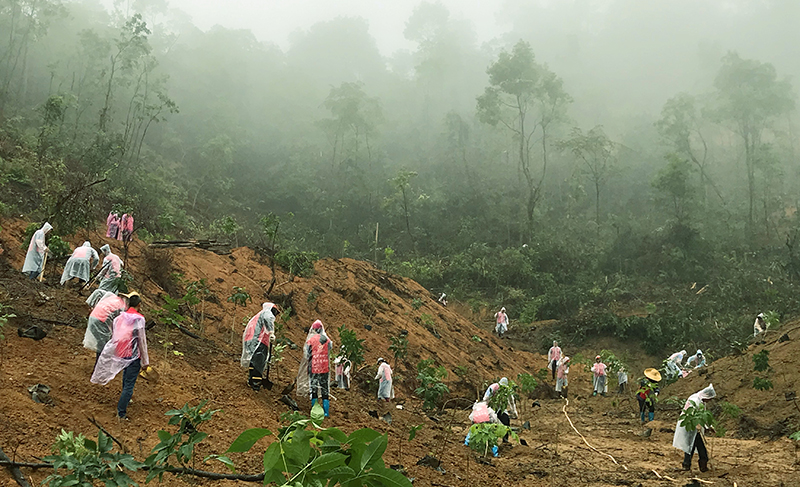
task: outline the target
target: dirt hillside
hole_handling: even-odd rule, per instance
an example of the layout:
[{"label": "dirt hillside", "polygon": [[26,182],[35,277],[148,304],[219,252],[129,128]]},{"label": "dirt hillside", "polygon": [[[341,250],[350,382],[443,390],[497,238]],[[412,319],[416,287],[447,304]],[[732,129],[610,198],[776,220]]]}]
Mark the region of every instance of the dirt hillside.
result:
[{"label": "dirt hillside", "polygon": [[[664,404],[647,437],[638,421],[634,399],[628,395],[591,398],[591,376],[581,367],[574,367],[570,377],[570,404],[550,399],[520,400],[520,418],[511,422],[527,445],[503,446],[500,457],[483,463],[462,442],[469,423],[467,410],[447,409],[437,414],[423,411],[412,390],[415,385],[413,366],[419,359],[432,357],[448,368],[452,397],[473,398],[484,381],[525,371],[534,374],[546,364],[542,355],[520,351],[520,345],[493,337],[488,330],[437,304],[425,289],[413,281],[393,276],[356,260],[319,260],[311,278],[293,278],[278,270],[272,298],[295,311],[280,333],[301,344],[312,321],[320,317],[338,344],[337,326],[344,324],[365,339],[367,368],[361,377],[370,377],[377,356],[389,357],[389,337],[408,330],[409,359],[395,368],[402,411],[391,405],[378,405],[373,394],[354,388],[349,391],[334,390],[329,423],[349,432],[366,426],[389,434],[386,464],[403,464],[416,486],[509,485],[539,486],[562,485],[685,485],[696,472],[676,472],[683,454],[670,446],[678,411]],[[46,454],[61,428],[92,435],[97,431],[86,419],[93,416],[141,460],[158,441],[156,431],[167,428],[165,411],[208,398],[210,407],[222,409],[205,429],[211,436],[197,449],[196,458],[223,452],[242,430],[254,427],[277,428],[279,414],[289,409],[279,401],[281,388],[296,376],[298,350],[289,351],[277,368],[278,385],[271,391],[254,392],[245,386],[245,372],[238,364],[243,319],[256,313],[272,278],[268,258],[242,247],[225,256],[191,248],[153,252],[138,240],[130,246],[126,266],[136,278],[132,287],[144,295],[144,315],[150,320],[163,302],[162,294],[182,292],[170,275],[180,273],[188,280],[206,279],[213,294],[205,304],[204,331],[185,325],[202,336],[199,340],[160,325],[147,332],[152,362],[162,375],[158,384],[139,380],[129,412],[132,421],[118,424],[114,416],[121,378],[103,387],[89,383],[95,355],[81,347],[88,307],[74,289],[58,287],[58,273],[47,272],[46,283],[31,282],[21,275],[23,221],[3,221],[0,237],[0,302],[11,305],[18,316],[5,330],[6,340],[0,343],[0,448],[17,461],[35,461]],[[784,436],[772,441],[763,435],[712,439],[712,471],[699,476],[716,486],[745,485],[767,486],[800,485],[799,466],[793,443]],[[738,399],[750,393],[722,360],[708,369],[718,391],[726,391],[750,418],[762,414],[766,425],[790,417],[790,405],[771,398],[793,383],[800,360],[795,341],[776,344],[771,360],[776,388],[763,397],[770,407]],[[252,453],[232,455],[240,473],[258,473],[265,444],[258,444]],[[16,336],[16,326],[33,323],[49,330],[47,337],[37,342]],[[26,388],[40,382],[51,387],[52,406],[33,402]],[[689,377],[661,395],[688,396],[706,377]],[[254,300],[238,310],[226,301],[234,286],[245,287]],[[226,485],[234,482],[165,477],[164,483]],[[428,453],[441,459],[442,473],[414,463]],[[97,249],[107,240],[94,232],[71,239],[73,246],[89,239]],[[457,366],[469,367],[468,386],[452,373]],[[49,472],[26,470],[34,484],[40,482]],[[407,442],[410,426],[424,425],[414,442]],[[1,469],[0,485],[15,485],[7,471]],[[198,461],[198,468],[223,472],[223,467]],[[374,417],[392,412],[391,425]],[[595,449],[589,449],[563,413]],[[748,356],[722,359],[741,362],[745,368]],[[301,408],[308,408],[308,399],[298,398]],[[528,420],[531,430],[521,427]],[[114,241],[115,252],[123,254]]]}]

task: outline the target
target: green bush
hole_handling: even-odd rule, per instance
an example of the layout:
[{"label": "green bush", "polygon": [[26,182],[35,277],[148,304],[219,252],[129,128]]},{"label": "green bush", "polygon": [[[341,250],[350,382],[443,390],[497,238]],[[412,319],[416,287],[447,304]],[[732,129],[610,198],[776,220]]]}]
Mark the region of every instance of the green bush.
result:
[{"label": "green bush", "polygon": [[319,258],[319,253],[310,251],[300,251],[280,250],[274,257],[276,263],[292,274],[301,277],[308,277],[314,272],[314,264]]},{"label": "green bush", "polygon": [[[348,435],[337,428],[321,428],[325,414],[318,403],[312,410],[310,420],[299,414],[286,418],[292,422],[274,434],[267,429],[257,428],[244,431],[230,446],[228,453],[246,453],[262,438],[272,436],[273,440],[263,454],[264,483],[297,487],[313,487],[342,485],[349,487],[411,487],[411,482],[399,472],[386,468],[383,457],[388,444],[388,436],[367,428],[357,430]],[[213,457],[232,467],[229,457]],[[310,431],[306,429],[309,425],[315,426]]]},{"label": "green bush", "polygon": [[420,385],[415,391],[418,396],[423,399],[423,408],[428,410],[436,408],[444,395],[450,392],[448,387],[442,382],[447,376],[447,370],[442,366],[436,366],[433,359],[421,360],[417,365],[417,379]]},{"label": "green bush", "polygon": [[519,384],[519,391],[531,397],[538,385],[536,378],[530,374],[526,373],[521,373],[517,375],[517,380]]},{"label": "green bush", "polygon": [[766,378],[756,377],[753,381],[753,388],[762,391],[769,390],[773,388],[773,384],[771,380]]},{"label": "green bush", "polygon": [[50,487],[90,486],[102,483],[108,486],[125,487],[138,485],[127,473],[138,471],[143,465],[128,454],[114,453],[112,440],[102,431],[98,432],[97,442],[80,435],[75,436],[73,432],[66,432],[62,429],[53,447],[54,455],[43,457],[45,461],[53,464],[54,472],[43,481],[43,485]]},{"label": "green bush", "polygon": [[469,447],[485,457],[491,449],[499,444],[500,439],[504,438],[506,434],[510,434],[515,441],[518,437],[511,429],[504,425],[497,423],[480,423],[471,425],[469,432]]},{"label": "green bush", "polygon": [[347,329],[344,324],[336,328],[339,334],[339,338],[345,351],[345,356],[351,361],[353,370],[357,369],[360,364],[364,362],[364,348],[363,344],[365,340],[357,338],[356,332],[352,330]]}]

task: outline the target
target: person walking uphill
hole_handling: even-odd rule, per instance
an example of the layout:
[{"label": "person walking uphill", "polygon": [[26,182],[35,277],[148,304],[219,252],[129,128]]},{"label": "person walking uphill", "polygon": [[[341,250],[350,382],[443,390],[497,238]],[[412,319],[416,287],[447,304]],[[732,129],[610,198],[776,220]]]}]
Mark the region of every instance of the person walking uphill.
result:
[{"label": "person walking uphill", "polygon": [[107,232],[106,237],[109,238],[116,239],[119,233],[120,228],[120,220],[118,215],[113,211],[111,211],[108,216],[106,221],[107,225]]},{"label": "person walking uphill", "polygon": [[91,270],[99,264],[99,255],[92,247],[89,241],[85,241],[82,246],[75,249],[65,265],[60,282],[62,286],[71,279],[76,278],[84,282],[88,282],[91,278]]},{"label": "person walking uphill", "polygon": [[553,346],[549,349],[548,354],[548,367],[552,372],[552,376],[555,381],[556,375],[558,363],[562,355],[562,351],[558,345],[558,341],[553,341]]},{"label": "person walking uphill", "polygon": [[83,342],[83,346],[88,349],[96,352],[96,364],[106,344],[112,338],[113,324],[114,319],[122,312],[129,308],[129,304],[132,297],[136,295],[136,300],[140,300],[138,293],[134,292],[118,296],[110,292],[106,292],[105,296],[99,301],[90,314],[87,325]]},{"label": "person walking uphill", "polygon": [[606,376],[606,370],[607,366],[601,361],[601,356],[597,355],[594,363],[591,369],[593,373],[593,396],[596,396],[598,392],[603,396],[605,396]]},{"label": "person walking uphill", "polygon": [[272,343],[275,339],[274,326],[275,317],[280,313],[274,303],[266,302],[262,304],[262,310],[250,319],[243,333],[242,340],[242,353],[240,362],[242,367],[248,367],[248,385],[256,392],[260,390],[262,386],[271,388],[271,383],[264,373],[267,365],[271,359],[272,349]]},{"label": "person walking uphill", "polygon": [[645,412],[648,410],[647,421],[654,421],[655,404],[659,391],[658,383],[661,379],[661,375],[659,371],[653,368],[649,368],[644,371],[645,378],[640,381],[640,387],[636,395],[639,406],[640,418],[642,423],[646,422]]},{"label": "person walking uphill", "polygon": [[[682,465],[683,469],[687,471],[691,469],[691,462],[694,452],[697,451],[698,455],[698,463],[700,471],[704,472],[708,471],[708,454],[703,437],[703,432],[698,432],[698,428],[704,430],[712,428],[703,425],[699,425],[691,430],[681,426],[681,418],[679,418],[675,430],[673,441],[673,447],[680,449],[684,452],[684,457]],[[684,411],[691,407],[700,408],[705,409],[705,402],[717,396],[712,384],[706,388],[690,396],[683,407]]]},{"label": "person walking uphill", "polygon": [[379,366],[375,379],[380,381],[377,396],[379,401],[389,401],[394,398],[393,382],[392,375],[392,370],[388,363],[382,358],[378,358],[377,362]]},{"label": "person walking uphill", "polygon": [[310,395],[312,408],[316,403],[321,398],[325,416],[329,416],[329,352],[332,347],[332,342],[325,333],[323,323],[317,319],[310,328],[304,347],[304,351],[297,377],[297,396]]},{"label": "person walking uphill", "polygon": [[495,313],[496,321],[496,326],[495,331],[500,339],[508,331],[508,318],[505,307],[502,307],[499,312]]},{"label": "person walking uphill", "polygon": [[557,372],[557,378],[556,382],[555,391],[558,392],[560,397],[567,398],[568,390],[568,378],[570,361],[569,357],[564,356],[558,361]]},{"label": "person walking uphill", "polygon": [[129,308],[114,319],[112,338],[104,347],[96,365],[91,379],[92,383],[104,385],[111,381],[119,372],[123,371],[122,390],[117,407],[117,415],[120,420],[127,420],[127,407],[132,396],[134,387],[141,368],[149,367],[149,360],[145,328],[145,318],[137,311],[141,301],[139,295],[133,294],[129,299]]},{"label": "person walking uphill", "polygon": [[113,292],[117,292],[117,280],[121,275],[121,270],[124,264],[122,260],[115,254],[111,250],[110,246],[107,244],[100,247],[104,255],[103,264],[99,276],[101,280],[97,290],[96,290],[87,298],[86,303],[94,307],[105,294],[104,291]]},{"label": "person walking uphill", "polygon": [[30,279],[37,279],[43,271],[44,263],[44,259],[48,249],[46,245],[45,238],[46,234],[53,228],[49,223],[45,223],[42,227],[34,233],[30,241],[22,270],[22,273],[28,275]]}]

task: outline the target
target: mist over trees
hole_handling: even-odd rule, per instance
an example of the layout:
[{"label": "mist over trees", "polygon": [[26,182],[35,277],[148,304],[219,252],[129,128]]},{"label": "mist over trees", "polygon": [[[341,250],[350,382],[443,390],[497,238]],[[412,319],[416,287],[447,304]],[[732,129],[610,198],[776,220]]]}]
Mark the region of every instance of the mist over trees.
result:
[{"label": "mist over trees", "polygon": [[[286,49],[257,40],[251,32],[217,26],[203,32],[162,0],[118,1],[110,12],[94,1],[3,0],[0,5],[0,172],[2,210],[50,220],[61,234],[100,221],[114,204],[133,210],[142,235],[218,236],[279,249],[367,259],[476,305],[504,303],[512,317],[574,319],[575,329],[638,334],[658,347],[678,340],[733,339],[762,307],[787,312],[800,309],[793,287],[800,273],[797,251],[797,206],[800,193],[796,78],[800,73],[800,5],[790,0],[757,2],[680,0],[658,5],[632,0],[541,2],[509,0],[500,15],[509,28],[502,37],[479,43],[474,26],[435,2],[421,1],[407,21],[404,36],[416,47],[411,51],[380,52],[364,18],[337,17],[294,32]],[[651,309],[643,325],[616,312],[619,305]],[[279,235],[266,231],[263,221],[281,221]],[[692,283],[711,286],[707,295],[688,291]]]}]

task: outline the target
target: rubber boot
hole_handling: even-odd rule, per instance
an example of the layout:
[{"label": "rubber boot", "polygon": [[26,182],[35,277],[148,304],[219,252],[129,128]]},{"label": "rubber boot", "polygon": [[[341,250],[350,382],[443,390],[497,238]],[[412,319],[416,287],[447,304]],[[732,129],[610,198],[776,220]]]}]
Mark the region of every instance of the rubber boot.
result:
[{"label": "rubber boot", "polygon": [[464,443],[465,446],[469,446],[470,433],[468,430],[468,433],[465,438]]},{"label": "rubber boot", "polygon": [[322,403],[325,417],[329,417],[329,399],[323,399]]},{"label": "rubber boot", "polygon": [[645,417],[645,412],[641,412],[640,414],[641,422],[644,423],[646,422]]},{"label": "rubber boot", "polygon": [[494,446],[493,445],[492,450],[493,457],[498,457],[498,446]]},{"label": "rubber boot", "polygon": [[648,415],[649,421],[653,421],[654,419],[654,412],[649,412]]},{"label": "rubber boot", "polygon": [[691,469],[691,465],[692,455],[688,454],[685,453],[683,463],[682,461],[682,466],[683,470],[688,471],[692,470]]},{"label": "rubber boot", "polygon": [[315,405],[317,401],[317,399],[316,398],[312,398],[311,401],[311,407],[313,408]]}]

